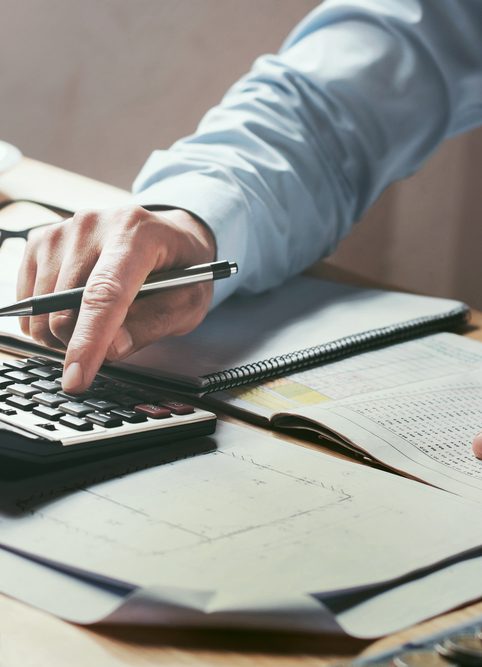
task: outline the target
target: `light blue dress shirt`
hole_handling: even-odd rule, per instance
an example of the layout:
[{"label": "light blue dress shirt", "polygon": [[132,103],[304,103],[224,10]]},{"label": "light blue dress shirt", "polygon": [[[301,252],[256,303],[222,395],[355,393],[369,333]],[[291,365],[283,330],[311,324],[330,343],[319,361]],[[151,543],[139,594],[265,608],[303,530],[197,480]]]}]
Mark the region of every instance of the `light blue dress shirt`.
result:
[{"label": "light blue dress shirt", "polygon": [[254,292],[274,286],[332,252],[354,223],[389,184],[414,172],[444,139],[482,123],[482,0],[327,0],[296,27],[278,54],[258,58],[249,74],[236,83],[218,106],[208,112],[195,134],[177,142],[168,150],[155,150],[135,181],[134,190],[139,203],[163,204],[192,211],[211,227],[217,240],[218,257],[237,261],[241,270],[236,278],[216,284],[215,304],[235,290]]}]

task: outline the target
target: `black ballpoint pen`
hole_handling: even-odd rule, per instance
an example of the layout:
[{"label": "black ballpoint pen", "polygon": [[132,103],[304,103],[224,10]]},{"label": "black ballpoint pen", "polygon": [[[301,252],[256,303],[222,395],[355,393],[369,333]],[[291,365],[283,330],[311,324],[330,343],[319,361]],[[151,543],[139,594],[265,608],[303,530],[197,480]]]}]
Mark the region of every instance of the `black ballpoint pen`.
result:
[{"label": "black ballpoint pen", "polygon": [[[223,260],[150,275],[148,281],[142,285],[136,298],[167,289],[191,285],[197,283],[226,278],[237,273],[238,268],[236,263]],[[0,308],[0,316],[32,316],[65,310],[80,308],[84,287],[78,288],[31,297]]]}]

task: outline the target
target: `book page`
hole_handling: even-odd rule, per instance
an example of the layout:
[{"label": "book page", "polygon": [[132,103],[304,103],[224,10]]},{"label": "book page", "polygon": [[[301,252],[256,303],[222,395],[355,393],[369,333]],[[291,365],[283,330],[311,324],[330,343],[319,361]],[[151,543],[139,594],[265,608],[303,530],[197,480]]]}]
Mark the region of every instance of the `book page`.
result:
[{"label": "book page", "polygon": [[299,410],[297,414],[322,424],[384,464],[446,490],[476,501],[482,501],[482,462],[474,457],[471,448],[473,437],[482,430],[482,371],[480,367],[473,371],[411,384],[404,387],[341,400],[321,406]]},{"label": "book page", "polygon": [[482,366],[482,346],[480,342],[449,333],[440,333],[366,352],[341,360],[251,386],[241,387],[211,394],[207,399],[256,415],[270,419],[280,412],[296,414],[301,409],[347,398],[365,395],[370,392],[406,386],[422,380],[440,378]]}]

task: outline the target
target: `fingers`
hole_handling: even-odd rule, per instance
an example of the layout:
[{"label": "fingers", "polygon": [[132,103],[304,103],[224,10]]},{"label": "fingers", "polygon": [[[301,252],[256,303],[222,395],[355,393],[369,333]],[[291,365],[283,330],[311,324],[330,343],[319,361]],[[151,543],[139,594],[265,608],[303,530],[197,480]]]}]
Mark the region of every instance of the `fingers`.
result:
[{"label": "fingers", "polygon": [[[36,254],[33,244],[28,243],[26,247],[20,267],[17,279],[16,295],[18,300],[22,300],[28,298],[33,295],[37,269]],[[30,318],[26,317],[19,318],[22,332],[28,337],[30,334]]]},{"label": "fingers", "polygon": [[52,347],[61,341],[67,345],[63,385],[67,391],[80,392],[88,387],[105,358],[119,359],[164,335],[176,335],[188,332],[201,321],[208,309],[212,292],[211,285],[199,285],[147,297],[132,303],[148,274],[177,266],[186,266],[214,260],[215,244],[211,231],[183,210],[155,214],[134,206],[129,208],[107,211],[81,211],[70,220],[44,229],[28,241],[18,284],[18,298],[26,298],[34,294],[65,290],[85,284],[83,300],[79,311],[69,311],[28,319],[22,322],[23,332]]},{"label": "fingers", "polygon": [[481,432],[477,435],[476,435],[473,441],[472,446],[473,452],[475,456],[479,459],[482,459],[482,432]]},{"label": "fingers", "polygon": [[174,290],[141,298],[134,302],[129,309],[125,320],[108,349],[105,357],[110,361],[121,359],[165,336],[182,335],[192,331],[204,318],[208,311],[212,296],[212,284],[199,284],[187,288]]},{"label": "fingers", "polygon": [[76,324],[66,352],[63,386],[66,391],[81,391],[88,387],[106,356],[108,350],[126,317],[128,309],[138,292],[145,279],[155,264],[158,252],[150,233],[150,227],[137,224],[136,211],[129,214],[129,216],[108,239],[86,284]]},{"label": "fingers", "polygon": [[[62,234],[59,225],[51,225],[47,238],[40,232],[33,234],[27,247],[19,273],[19,277],[17,285],[17,297],[21,299],[50,292],[54,290],[59,262],[58,249],[60,245],[60,238]],[[21,318],[21,328],[25,334],[30,335],[43,344],[50,346],[58,347],[59,342],[50,332],[47,314],[28,318]]]},{"label": "fingers", "polygon": [[[98,230],[92,235],[92,231],[100,216],[92,211],[84,211],[73,218],[67,237],[67,242],[55,285],[54,291],[63,291],[85,285],[95,265],[98,258],[100,240]],[[48,327],[55,337],[61,341],[66,346],[71,338],[77,319],[78,311],[74,309],[51,313],[48,319]]]}]

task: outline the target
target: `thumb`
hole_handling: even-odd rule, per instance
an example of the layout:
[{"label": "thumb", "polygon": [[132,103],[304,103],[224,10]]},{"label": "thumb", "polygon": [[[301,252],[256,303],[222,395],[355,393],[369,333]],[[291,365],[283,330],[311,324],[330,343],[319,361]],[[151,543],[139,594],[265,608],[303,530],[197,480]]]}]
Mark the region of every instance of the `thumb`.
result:
[{"label": "thumb", "polygon": [[165,336],[180,335],[190,332],[203,320],[208,311],[212,296],[212,284],[199,284],[188,287],[146,297],[136,301],[130,307],[126,318],[122,325],[117,332],[106,354],[106,358],[110,361],[119,360]]},{"label": "thumb", "polygon": [[110,361],[124,358],[133,352],[135,348],[134,340],[125,322],[119,329],[112,342],[106,354],[106,359]]}]

